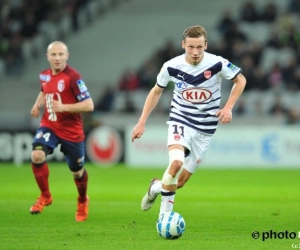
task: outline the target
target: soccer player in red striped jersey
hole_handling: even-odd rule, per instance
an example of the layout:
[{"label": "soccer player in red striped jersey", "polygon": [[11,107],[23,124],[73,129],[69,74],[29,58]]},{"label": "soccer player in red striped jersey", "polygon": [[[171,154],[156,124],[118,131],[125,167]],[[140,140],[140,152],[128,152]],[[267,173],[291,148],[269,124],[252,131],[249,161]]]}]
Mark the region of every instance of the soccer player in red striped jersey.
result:
[{"label": "soccer player in red striped jersey", "polygon": [[40,111],[43,107],[43,115],[32,144],[33,147],[31,156],[32,166],[32,170],[41,193],[34,205],[30,209],[30,214],[36,214],[41,213],[44,207],[52,204],[52,197],[49,188],[48,178],[49,174],[49,170],[46,161],[47,155],[52,154],[54,149],[60,145],[60,149],[64,156],[70,170],[73,175],[78,192],[77,207],[75,218],[78,222],[86,220],[88,215],[88,206],[89,198],[87,194],[88,173],[84,167],[85,159],[85,137],[81,115],[84,112],[92,112],[94,108],[93,101],[83,80],[79,72],[78,72],[67,64],[69,54],[67,46],[62,42],[58,41],[54,41],[47,47],[47,59],[51,67],[45,70],[40,73],[40,92],[31,110],[31,115],[36,118],[39,117]]}]

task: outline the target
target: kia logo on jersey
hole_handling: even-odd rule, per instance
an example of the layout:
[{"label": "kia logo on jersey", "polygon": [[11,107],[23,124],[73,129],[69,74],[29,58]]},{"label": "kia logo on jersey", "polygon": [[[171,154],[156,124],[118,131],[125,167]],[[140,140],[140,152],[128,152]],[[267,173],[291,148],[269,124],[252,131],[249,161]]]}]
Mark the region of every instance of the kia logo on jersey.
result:
[{"label": "kia logo on jersey", "polygon": [[87,155],[91,162],[96,163],[111,164],[119,162],[122,156],[123,148],[123,142],[119,132],[116,130],[107,126],[101,126],[95,128],[88,134],[86,142],[87,148]]},{"label": "kia logo on jersey", "polygon": [[209,90],[198,88],[190,88],[183,91],[182,94],[183,99],[187,101],[192,103],[197,104],[201,103],[211,98],[212,94]]}]

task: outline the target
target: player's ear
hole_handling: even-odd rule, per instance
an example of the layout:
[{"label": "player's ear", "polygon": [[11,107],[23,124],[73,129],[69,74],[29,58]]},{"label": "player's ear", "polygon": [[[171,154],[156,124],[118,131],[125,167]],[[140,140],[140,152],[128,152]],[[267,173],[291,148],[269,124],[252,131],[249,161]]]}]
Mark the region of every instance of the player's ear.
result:
[{"label": "player's ear", "polygon": [[185,49],[185,42],[186,41],[182,40],[182,48]]}]

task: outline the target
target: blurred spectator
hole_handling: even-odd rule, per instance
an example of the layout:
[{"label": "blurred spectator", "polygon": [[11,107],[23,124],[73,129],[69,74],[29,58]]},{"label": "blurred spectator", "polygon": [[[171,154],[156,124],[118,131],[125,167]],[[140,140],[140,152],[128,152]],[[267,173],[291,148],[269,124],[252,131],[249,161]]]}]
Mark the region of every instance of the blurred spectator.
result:
[{"label": "blurred spectator", "polygon": [[236,21],[232,18],[232,14],[230,9],[227,9],[223,11],[221,18],[218,23],[217,26],[218,31],[222,34],[223,34],[231,29],[231,26],[235,24]]},{"label": "blurred spectator", "polygon": [[158,51],[159,55],[159,63],[160,67],[161,67],[163,63],[180,54],[181,54],[181,51],[180,53],[175,45],[173,40],[167,40],[162,49]]},{"label": "blurred spectator", "polygon": [[268,81],[266,73],[259,67],[256,67],[253,71],[253,83],[249,83],[252,85],[252,89],[258,90],[265,91],[269,89]]},{"label": "blurred spectator", "polygon": [[235,63],[233,64],[241,64],[241,63],[243,59],[246,55],[245,43],[239,40],[235,41],[231,44],[231,55],[229,56],[229,60],[233,62]]},{"label": "blurred spectator", "polygon": [[109,112],[112,111],[113,106],[115,98],[115,95],[114,88],[108,84],[107,84],[103,92],[98,100],[95,105],[95,111]]},{"label": "blurred spectator", "polygon": [[130,69],[125,69],[119,81],[118,85],[118,89],[122,91],[132,91],[137,89],[140,87],[140,83],[139,78],[137,74],[134,70]]},{"label": "blurred spectator", "polygon": [[22,74],[25,61],[22,50],[22,39],[19,33],[14,33],[16,34],[13,34],[10,40],[9,46],[7,50],[7,52],[5,56],[6,62],[6,71],[7,75],[12,76],[19,76]]},{"label": "blurred spectator", "polygon": [[282,40],[283,46],[285,46],[293,49],[296,50],[300,44],[300,33],[296,28],[296,26],[291,26],[289,29],[285,30],[286,31],[282,33]]},{"label": "blurred spectator", "polygon": [[253,62],[255,65],[259,65],[261,61],[263,52],[263,45],[261,43],[257,42],[253,42],[248,45],[248,52],[251,57],[252,57],[253,61]]},{"label": "blurred spectator", "polygon": [[236,23],[232,25],[228,31],[224,33],[224,39],[226,42],[228,46],[226,47],[231,47],[232,43],[236,41],[245,42],[249,39],[248,38],[246,34],[242,31],[237,23]]},{"label": "blurred spectator", "polygon": [[72,27],[74,31],[76,31],[80,28],[79,25],[79,19],[78,21],[79,15],[79,10],[82,9],[86,8],[86,6],[89,1],[90,0],[71,0],[73,1],[69,1],[68,7],[70,14],[71,12],[72,20]]},{"label": "blurred spectator", "polygon": [[137,109],[134,103],[129,95],[127,95],[125,101],[124,105],[120,111],[121,113],[125,113],[129,114],[136,113],[137,111]]},{"label": "blurred spectator", "polygon": [[33,13],[31,12],[27,12],[25,15],[25,19],[23,25],[22,23],[21,31],[21,35],[25,38],[30,39],[34,37],[38,32],[38,24]]},{"label": "blurred spectator", "polygon": [[293,26],[297,23],[297,18],[288,11],[287,10],[283,10],[282,14],[278,16],[278,17],[275,23],[277,28],[277,32],[283,32],[287,29],[288,29]]},{"label": "blurred spectator", "polygon": [[93,112],[86,112],[82,113],[82,119],[84,126],[84,130],[87,135],[92,129],[101,125],[101,121],[100,123],[99,119],[95,118],[95,116],[93,116]]},{"label": "blurred spectator", "polygon": [[293,78],[292,82],[288,83],[287,84],[288,89],[291,91],[300,91],[300,67],[298,66],[293,73]]},{"label": "blurred spectator", "polygon": [[263,107],[262,100],[261,99],[257,99],[253,104],[254,106],[253,110],[252,115],[256,116],[260,116],[265,115],[264,110],[263,112]]},{"label": "blurred spectator", "polygon": [[243,21],[253,23],[253,22],[257,22],[260,18],[260,16],[257,10],[257,6],[256,5],[253,1],[250,0],[248,1],[243,2],[239,12],[240,14],[240,19]]},{"label": "blurred spectator", "polygon": [[277,17],[277,8],[275,4],[273,3],[268,3],[270,4],[266,4],[263,9],[260,16],[262,17],[259,19],[265,22],[270,23],[275,21]]},{"label": "blurred spectator", "polygon": [[274,96],[274,98],[273,103],[269,111],[269,114],[274,115],[286,115],[288,113],[288,109],[286,108],[282,102],[282,100],[280,96],[281,95],[278,95]]},{"label": "blurred spectator", "polygon": [[294,72],[296,71],[297,67],[297,61],[295,57],[293,56],[289,58],[288,64],[284,67],[283,66],[282,75],[283,81],[284,81],[286,85],[287,85],[291,84],[294,80]]},{"label": "blurred spectator", "polygon": [[300,14],[300,0],[289,0],[289,8],[288,8],[290,12],[297,13],[295,14]]},{"label": "blurred spectator", "polygon": [[245,115],[247,110],[246,106],[247,106],[244,99],[242,97],[238,102],[236,107],[234,108],[233,112],[238,115]]},{"label": "blurred spectator", "polygon": [[289,125],[300,125],[300,114],[299,110],[295,109],[297,108],[293,108],[289,110],[287,114],[286,123]]},{"label": "blurred spectator", "polygon": [[273,30],[270,34],[270,35],[267,41],[266,42],[266,47],[268,47],[274,49],[278,49],[282,48],[282,44],[280,39],[279,34],[277,30]]},{"label": "blurred spectator", "polygon": [[247,80],[247,85],[246,83],[245,91],[250,90],[248,89],[253,89],[254,85],[254,81],[255,81],[253,72],[254,72],[255,67],[253,61],[252,57],[250,56],[246,56],[242,58],[241,65],[243,75],[244,75]]},{"label": "blurred spectator", "polygon": [[282,70],[278,62],[274,62],[273,66],[272,67],[270,73],[269,71],[268,81],[269,87],[273,89],[277,89],[281,87],[282,87]]},{"label": "blurred spectator", "polygon": [[153,87],[156,82],[157,71],[159,70],[154,63],[152,59],[150,59],[146,61],[139,70],[138,75],[140,82],[140,88],[143,89],[147,89],[147,90]]}]

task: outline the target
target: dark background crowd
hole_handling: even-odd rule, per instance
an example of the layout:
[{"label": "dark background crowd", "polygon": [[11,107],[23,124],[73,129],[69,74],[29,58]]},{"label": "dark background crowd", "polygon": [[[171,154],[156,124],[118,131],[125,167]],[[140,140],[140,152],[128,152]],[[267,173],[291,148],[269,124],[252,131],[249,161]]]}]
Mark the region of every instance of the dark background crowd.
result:
[{"label": "dark background crowd", "polygon": [[[300,124],[300,107],[296,105],[286,105],[283,100],[282,93],[300,93],[300,31],[299,27],[300,5],[300,0],[287,0],[285,9],[280,8],[277,4],[271,1],[262,6],[251,0],[245,0],[240,2],[238,13],[232,13],[230,9],[225,9],[216,22],[215,28],[219,38],[208,40],[208,52],[222,56],[242,68],[243,73],[247,79],[247,85],[245,91],[245,98],[253,94],[262,98],[272,92],[272,102],[267,109],[259,110],[264,108],[264,103],[257,99],[253,104],[252,111],[249,111],[249,105],[246,99],[241,99],[233,111],[238,115],[248,115],[255,112],[264,114],[285,116],[287,124]],[[66,14],[72,17],[71,32],[75,32],[80,28],[78,24],[78,15],[81,9],[85,9],[90,0],[0,0],[0,78],[2,72],[8,76],[21,75],[24,71],[27,58],[24,54],[24,44],[28,41],[33,41],[40,36],[44,37],[42,33],[42,26],[45,22],[56,23]],[[175,56],[183,53],[182,49],[175,45],[174,40],[168,40],[163,47],[153,52],[151,57],[146,59],[138,69],[126,68],[116,83],[107,83],[96,102],[96,112],[119,112],[134,113],[141,110],[143,103],[135,104],[130,96],[137,91],[148,91],[155,84],[157,75],[163,63]],[[251,30],[251,27],[266,26],[265,39],[255,39],[255,29]],[[118,93],[123,93],[125,97],[124,104],[121,109],[115,106]],[[33,45],[29,57],[34,58],[39,52],[37,47]],[[273,56],[268,62],[266,55],[270,50]],[[116,5],[119,1],[111,1],[111,6]],[[89,14],[87,10],[87,21],[91,22]],[[99,14],[103,13],[105,9],[98,9]],[[282,54],[288,55],[283,61]],[[45,38],[43,46],[49,42]]]},{"label": "dark background crowd", "polygon": [[[267,110],[264,110],[261,106],[265,103],[259,103],[260,100],[253,104],[252,113],[271,115],[285,116],[287,124],[300,124],[300,110],[299,106],[294,107],[289,105],[285,106],[281,96],[282,93],[300,93],[300,30],[298,25],[300,13],[300,0],[289,0],[285,10],[279,9],[279,6],[272,2],[266,4],[262,7],[257,5],[255,1],[247,0],[241,3],[238,16],[234,16],[230,9],[226,9],[220,16],[220,19],[216,21],[216,29],[219,35],[218,40],[208,40],[208,52],[222,56],[242,68],[243,73],[247,79],[247,85],[245,91],[245,95],[250,92],[260,96],[272,91],[272,100]],[[156,81],[156,77],[163,63],[175,56],[183,53],[182,49],[176,46],[173,40],[168,40],[163,47],[153,52],[153,56],[149,58],[137,69],[125,69],[119,80],[116,84],[108,84],[105,90],[100,97],[96,107],[97,111],[108,112],[114,111],[114,103],[116,98],[116,93],[126,92],[124,107],[118,111],[132,113],[140,110],[141,106],[135,105],[131,97],[130,92],[150,89]],[[257,25],[264,25],[268,34],[264,41],[252,39],[255,34],[250,34],[240,27],[249,27],[250,33],[252,26],[257,28]],[[250,113],[246,103],[242,97],[234,111],[238,115],[246,115]],[[265,58],[264,53],[268,50],[272,50],[273,54],[277,55],[276,60],[271,60],[267,61],[267,67],[263,67]],[[281,55],[288,50],[286,62],[282,63]]]},{"label": "dark background crowd", "polygon": [[[67,33],[62,27],[61,31],[54,35],[57,40],[63,39],[66,34],[77,32],[80,28],[79,22],[80,14],[84,12],[85,16],[87,22],[92,22],[93,15],[87,5],[93,0],[0,0],[0,78],[2,74],[13,77],[21,75],[25,69],[26,61],[39,55],[40,52],[44,53],[44,49],[47,44],[52,41],[50,35],[51,31],[50,26],[61,25],[61,20],[66,17],[70,17],[71,21]],[[109,0],[109,6],[99,5],[99,9],[93,11],[100,15],[105,13],[108,7],[115,7],[120,0]],[[34,46],[39,43],[42,51],[39,51],[39,46]]]}]

